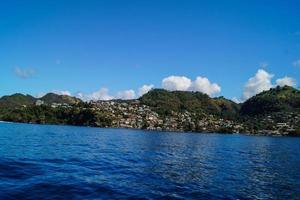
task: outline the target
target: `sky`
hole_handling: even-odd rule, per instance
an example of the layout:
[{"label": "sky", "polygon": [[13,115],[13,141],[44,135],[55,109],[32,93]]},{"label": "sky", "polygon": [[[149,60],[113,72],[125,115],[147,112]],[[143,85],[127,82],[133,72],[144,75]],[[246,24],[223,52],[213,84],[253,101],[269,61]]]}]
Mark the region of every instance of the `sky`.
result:
[{"label": "sky", "polygon": [[223,96],[236,101],[244,101],[257,93],[279,85],[290,85],[298,88],[300,77],[300,2],[289,0],[285,1],[269,0],[251,1],[227,0],[211,1],[162,0],[140,1],[122,0],[73,1],[55,0],[48,1],[17,0],[1,2],[0,17],[0,96],[11,94],[18,92],[39,96],[49,92],[72,95],[87,100],[121,98],[125,99],[136,98],[153,88],[164,88],[170,90],[200,91],[212,96]]}]

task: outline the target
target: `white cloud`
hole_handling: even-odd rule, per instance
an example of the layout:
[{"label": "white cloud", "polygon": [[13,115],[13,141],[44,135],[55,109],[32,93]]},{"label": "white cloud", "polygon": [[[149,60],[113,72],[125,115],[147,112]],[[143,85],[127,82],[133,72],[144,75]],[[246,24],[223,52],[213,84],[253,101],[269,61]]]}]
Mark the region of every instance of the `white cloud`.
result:
[{"label": "white cloud", "polygon": [[212,83],[205,77],[198,76],[194,82],[190,79],[184,76],[170,76],[162,80],[162,88],[172,91],[178,90],[183,91],[198,91],[210,95],[208,96],[212,96],[215,94],[220,92],[221,91],[221,87],[217,84],[216,83]]},{"label": "white cloud", "polygon": [[23,79],[27,79],[32,77],[35,73],[35,70],[34,70],[30,68],[23,69],[19,67],[16,67],[14,70],[15,75]]},{"label": "white cloud", "polygon": [[241,100],[236,97],[233,97],[231,100],[236,103],[241,103]]},{"label": "white cloud", "polygon": [[259,69],[254,77],[251,77],[246,84],[244,90],[242,98],[242,100],[246,100],[255,95],[263,91],[268,90],[273,87],[271,80],[272,79],[274,75],[269,73],[262,69]]},{"label": "white cloud", "polygon": [[150,84],[152,85],[143,85],[143,86],[139,88],[138,95],[141,96],[147,93],[152,89],[154,88],[154,85]]},{"label": "white cloud", "polygon": [[300,60],[297,60],[293,62],[293,66],[298,67],[300,67]]},{"label": "white cloud", "polygon": [[284,85],[295,87],[297,84],[295,79],[294,78],[285,76],[286,77],[281,78],[276,80],[276,85],[282,86],[286,86]]},{"label": "white cloud", "polygon": [[46,95],[46,93],[45,92],[41,92],[37,94],[36,97],[36,98],[40,98]]},{"label": "white cloud", "polygon": [[52,92],[59,95],[64,95],[71,96],[71,92],[67,90],[59,91],[60,90],[56,90],[52,91]]},{"label": "white cloud", "polygon": [[294,87],[297,85],[296,81],[294,78],[285,76],[285,77],[277,79],[276,82],[277,83],[273,85],[272,83],[272,79],[274,76],[274,75],[269,73],[266,71],[262,69],[259,69],[253,78],[252,76],[245,85],[243,95],[241,99],[244,101],[255,95],[259,93],[270,89],[276,86],[284,86],[286,85]]},{"label": "white cloud", "polygon": [[136,95],[135,96],[135,91],[133,90],[124,90],[126,91],[121,91],[117,93],[117,98],[120,99],[128,100],[129,99],[134,99]]},{"label": "white cloud", "polygon": [[94,100],[92,101],[103,100],[110,100],[114,98],[113,96],[109,95],[109,90],[106,88],[101,88],[100,90],[93,92],[89,94],[79,93],[77,93],[76,97],[81,99],[85,101],[89,101]]},{"label": "white cloud", "polygon": [[221,87],[217,84],[216,83],[212,83],[205,77],[198,76],[195,81],[193,81],[191,86],[190,89],[192,91],[198,91],[210,95],[208,96],[213,96],[215,94],[220,92],[221,91]]},{"label": "white cloud", "polygon": [[185,91],[189,89],[192,83],[192,81],[188,78],[184,76],[170,76],[168,77],[163,79],[162,82],[162,87],[167,90],[174,91],[178,90],[183,91]]},{"label": "white cloud", "polygon": [[120,91],[115,95],[113,95],[109,94],[109,92],[108,88],[101,88],[100,90],[87,94],[80,92],[76,94],[76,97],[81,99],[84,101],[93,101],[104,100],[104,101],[116,99],[121,99],[125,100],[137,98],[134,90],[128,90]]}]

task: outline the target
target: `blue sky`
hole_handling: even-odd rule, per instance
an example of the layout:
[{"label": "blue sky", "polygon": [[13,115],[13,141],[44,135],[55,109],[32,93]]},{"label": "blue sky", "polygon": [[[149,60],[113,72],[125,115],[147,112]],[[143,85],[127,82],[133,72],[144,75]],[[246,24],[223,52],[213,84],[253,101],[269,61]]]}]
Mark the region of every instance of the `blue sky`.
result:
[{"label": "blue sky", "polygon": [[[0,96],[17,92],[28,93],[34,95],[45,92],[54,91],[68,91],[74,95],[80,92],[85,95],[92,94],[96,95],[100,88],[108,88],[111,96],[118,96],[119,91],[134,90],[138,97],[138,89],[145,84],[152,84],[156,87],[162,87],[162,80],[171,81],[167,89],[171,89],[181,84],[182,79],[167,79],[171,76],[183,76],[191,80],[193,86],[184,89],[197,88],[201,91],[207,91],[201,87],[208,82],[203,81],[206,77],[210,84],[216,83],[221,89],[215,91],[214,96],[219,96],[243,98],[247,84],[251,84],[250,78],[254,77],[251,83],[258,84],[258,88],[252,88],[252,93],[260,90],[259,80],[265,83],[271,81],[272,86],[276,84],[276,80],[286,76],[293,78],[293,85],[300,80],[300,1],[232,1],[174,1],[155,0],[147,1],[116,1],[112,0],[84,1],[29,1],[2,2],[0,10]],[[255,78],[255,74],[259,77],[259,68],[268,74],[261,75],[269,80]],[[196,79],[199,75],[202,79],[196,83]]]}]

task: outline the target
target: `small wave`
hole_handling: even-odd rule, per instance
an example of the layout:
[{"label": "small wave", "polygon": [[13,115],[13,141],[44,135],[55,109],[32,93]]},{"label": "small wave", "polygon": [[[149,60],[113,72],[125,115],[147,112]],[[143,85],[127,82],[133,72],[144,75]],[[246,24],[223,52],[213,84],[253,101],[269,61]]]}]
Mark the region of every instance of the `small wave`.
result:
[{"label": "small wave", "polygon": [[6,123],[10,124],[14,122],[2,121],[0,119],[0,123]]}]

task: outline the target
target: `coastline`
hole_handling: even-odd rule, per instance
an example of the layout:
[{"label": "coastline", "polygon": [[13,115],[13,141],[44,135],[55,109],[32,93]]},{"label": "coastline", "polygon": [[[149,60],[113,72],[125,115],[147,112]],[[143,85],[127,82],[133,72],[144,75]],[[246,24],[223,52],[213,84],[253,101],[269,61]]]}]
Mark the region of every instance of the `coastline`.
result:
[{"label": "coastline", "polygon": [[14,123],[16,122],[5,121],[1,121],[0,119],[0,123]]},{"label": "coastline", "polygon": [[299,135],[283,134],[268,134],[252,133],[248,133],[222,132],[205,132],[193,131],[173,130],[165,130],[145,129],[134,128],[122,127],[110,127],[90,126],[79,125],[65,124],[61,124],[41,123],[30,123],[22,122],[4,121],[0,121],[0,123],[7,124],[20,124],[48,126],[68,126],[72,127],[91,128],[111,129],[118,129],[131,130],[135,130],[140,131],[138,130],[145,131],[151,133],[151,132],[170,133],[177,133],[179,134],[184,133],[203,134],[211,134],[230,135],[234,135],[253,136],[262,136],[281,137],[299,137]]}]

